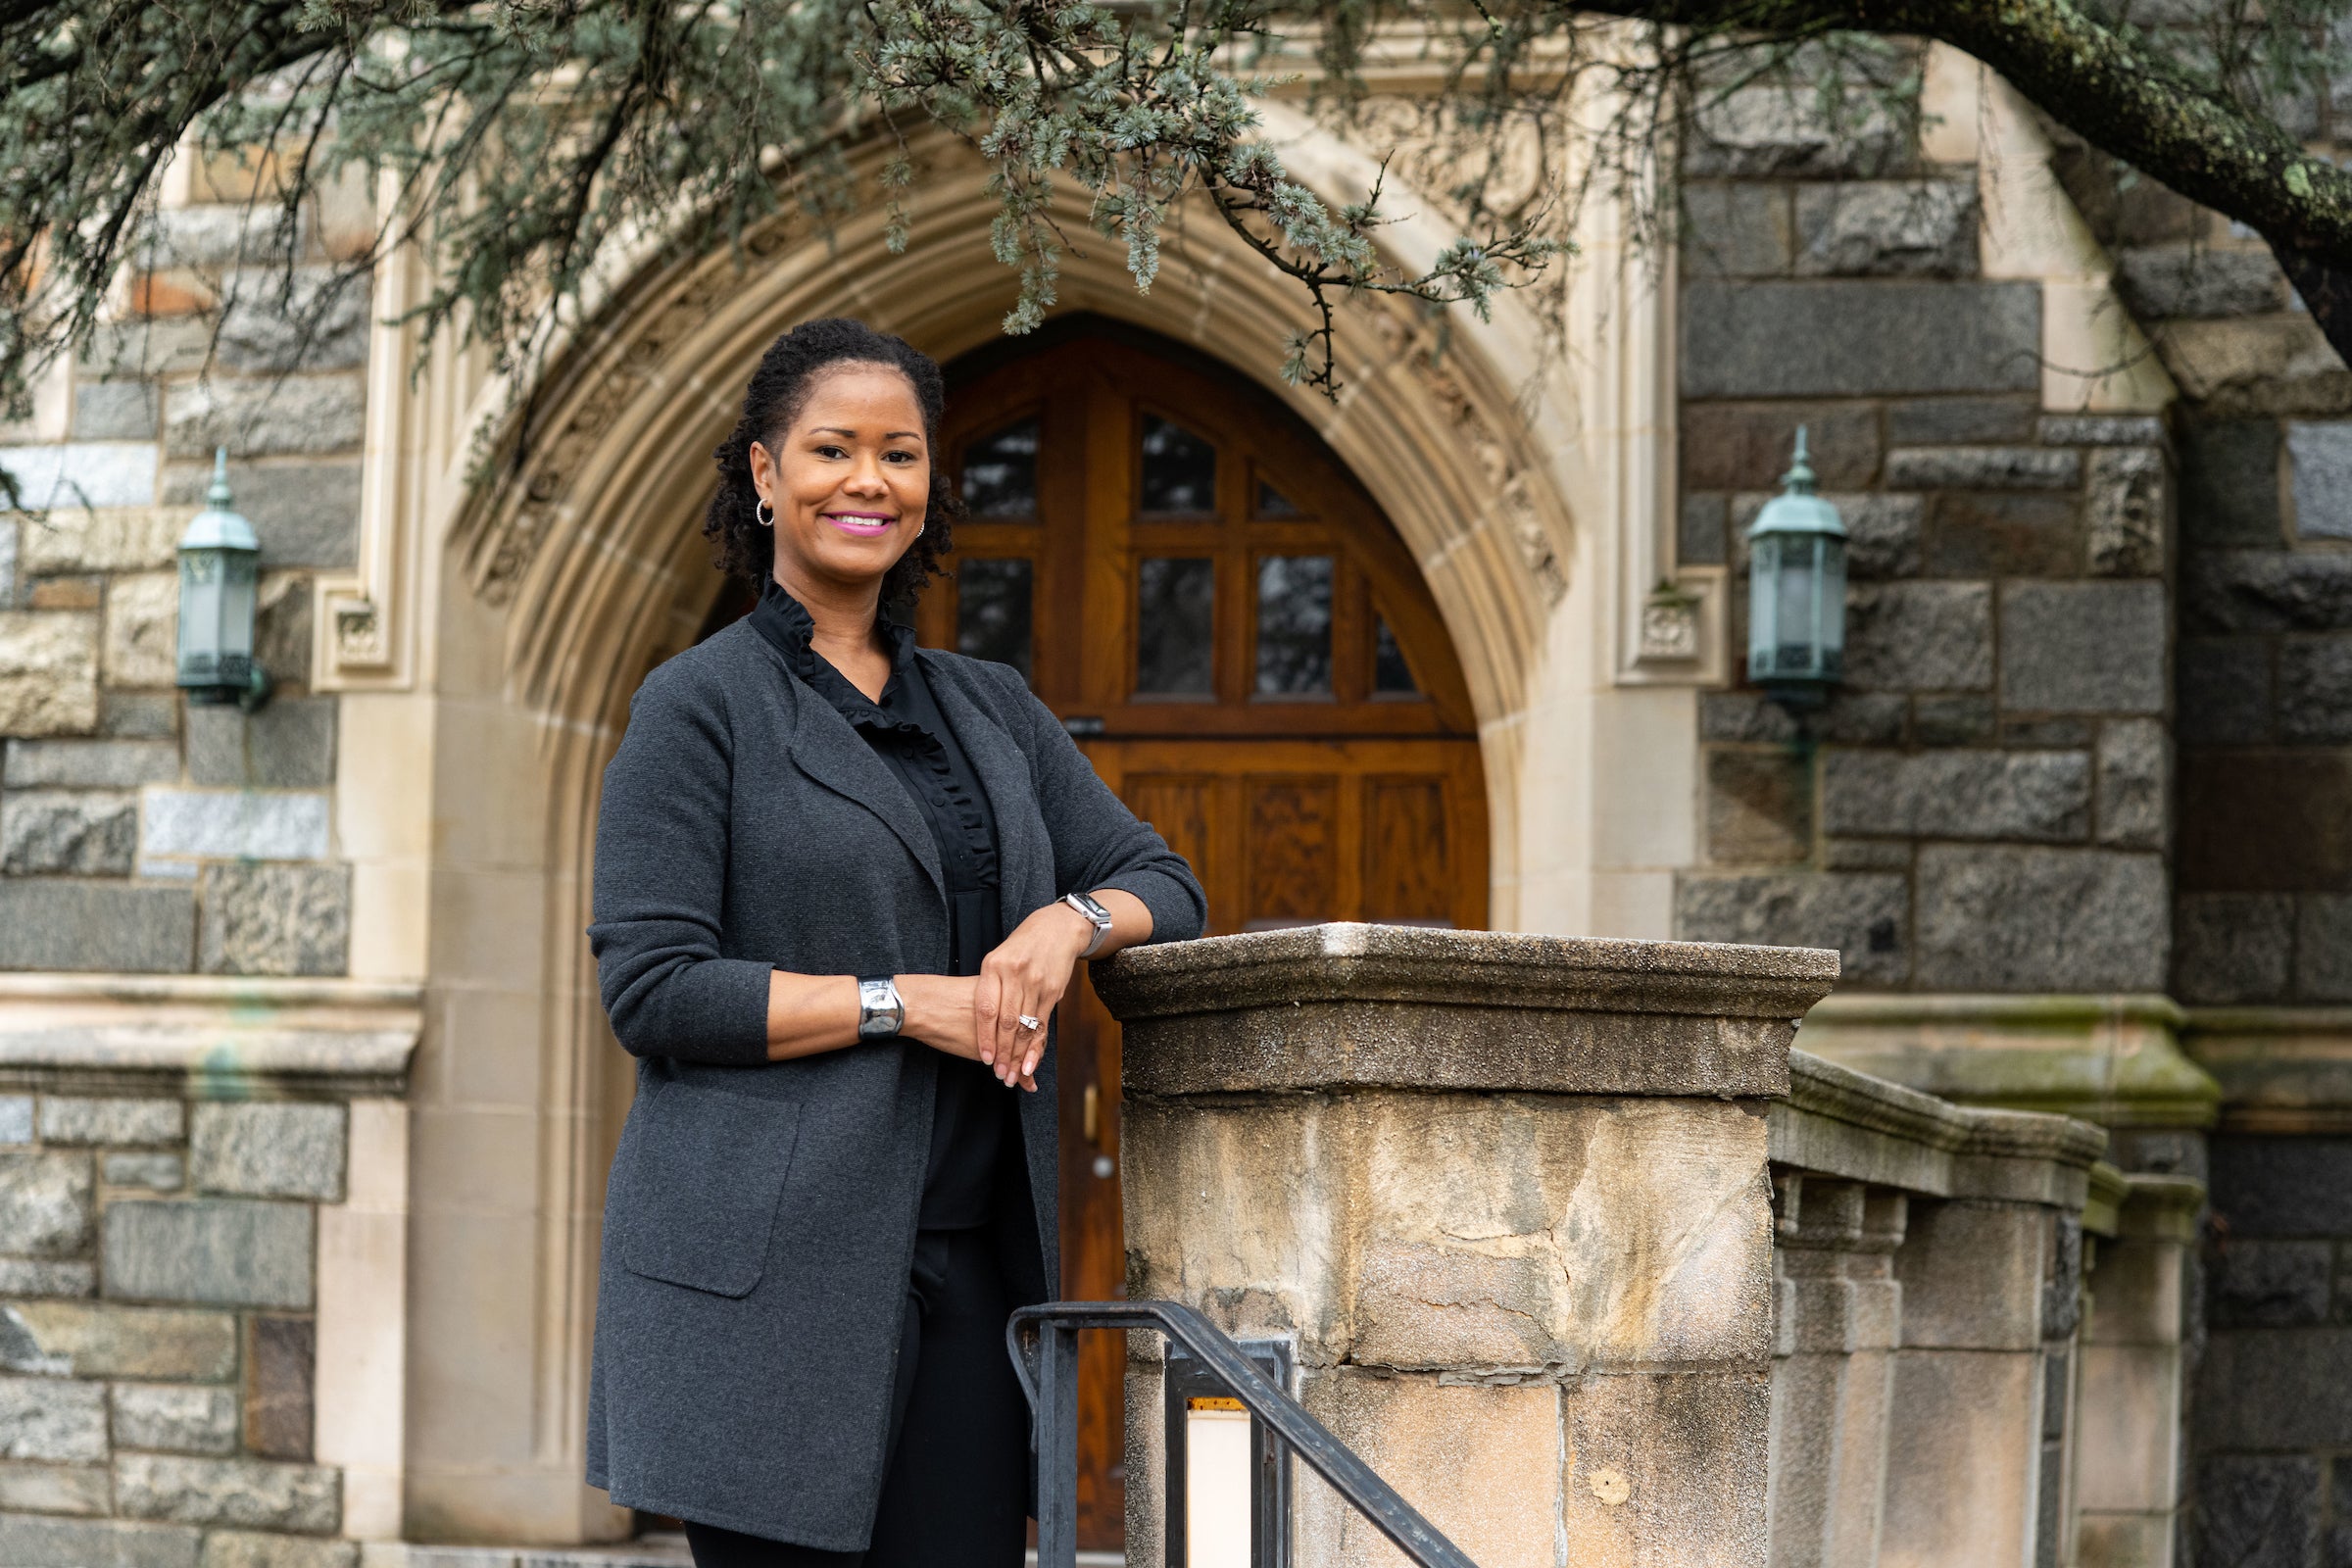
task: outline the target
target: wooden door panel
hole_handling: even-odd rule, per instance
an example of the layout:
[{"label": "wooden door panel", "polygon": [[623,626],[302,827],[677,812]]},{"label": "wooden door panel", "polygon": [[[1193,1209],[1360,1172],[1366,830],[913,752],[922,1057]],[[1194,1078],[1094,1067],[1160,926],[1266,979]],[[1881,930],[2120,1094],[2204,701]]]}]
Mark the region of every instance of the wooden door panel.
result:
[{"label": "wooden door panel", "polygon": [[[1209,934],[1352,918],[1479,927],[1486,919],[1487,830],[1484,787],[1467,686],[1418,564],[1372,500],[1305,426],[1243,378],[1113,327],[1050,327],[1022,351],[993,351],[986,368],[951,368],[950,415],[939,447],[949,465],[1019,419],[1037,418],[1035,514],[971,517],[956,524],[955,561],[1024,559],[1032,563],[1031,688],[1071,729],[1102,777],[1197,870],[1209,901]],[[1118,1162],[1119,1030],[1084,982],[1065,999],[1057,1018],[1063,1296],[1111,1299],[1125,1291]],[[1138,694],[1140,563],[1152,558],[1207,560],[1212,585],[1207,690],[1179,697]],[[1117,1547],[1123,1539],[1122,1340],[1100,1334],[1081,1347],[1080,1537],[1087,1547]],[[1167,420],[1214,449],[1215,477],[1183,512],[1145,511],[1146,433],[1149,419]],[[928,644],[956,646],[958,587],[951,580],[922,601],[917,628]],[[1411,681],[1376,680],[1376,628],[1385,625]],[[1328,557],[1329,567],[1264,569],[1269,557]],[[1278,641],[1263,694],[1257,669],[1260,633]],[[1162,465],[1180,445],[1164,430],[1152,437]],[[1322,680],[1321,635],[1329,635],[1328,681]],[[1005,514],[999,448],[996,511]]]}]

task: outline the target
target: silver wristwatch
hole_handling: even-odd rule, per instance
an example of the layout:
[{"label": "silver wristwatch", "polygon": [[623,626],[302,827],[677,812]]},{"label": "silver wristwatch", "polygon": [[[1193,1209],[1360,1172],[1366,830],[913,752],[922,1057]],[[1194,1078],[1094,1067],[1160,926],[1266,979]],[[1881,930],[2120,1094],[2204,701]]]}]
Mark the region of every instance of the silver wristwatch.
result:
[{"label": "silver wristwatch", "polygon": [[1094,926],[1094,935],[1079,957],[1091,958],[1108,938],[1113,925],[1113,918],[1107,909],[1097,901],[1085,894],[1071,893],[1063,896],[1060,902],[1086,918]]},{"label": "silver wristwatch", "polygon": [[859,1010],[858,1037],[861,1042],[890,1039],[901,1033],[905,1020],[905,1005],[892,976],[872,977],[858,980]]}]

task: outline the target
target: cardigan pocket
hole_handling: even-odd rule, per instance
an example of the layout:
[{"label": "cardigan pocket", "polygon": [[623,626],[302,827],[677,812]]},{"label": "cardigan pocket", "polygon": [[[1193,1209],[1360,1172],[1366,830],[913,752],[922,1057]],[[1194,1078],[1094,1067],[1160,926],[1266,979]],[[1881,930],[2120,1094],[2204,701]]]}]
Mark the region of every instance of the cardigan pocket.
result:
[{"label": "cardigan pocket", "polygon": [[647,1278],[730,1298],[748,1296],[764,1273],[770,1238],[797,1141],[801,1107],[797,1102],[751,1097],[685,1083],[648,1079],[629,1121],[615,1166],[614,1205],[626,1222],[620,1259],[629,1271]]}]

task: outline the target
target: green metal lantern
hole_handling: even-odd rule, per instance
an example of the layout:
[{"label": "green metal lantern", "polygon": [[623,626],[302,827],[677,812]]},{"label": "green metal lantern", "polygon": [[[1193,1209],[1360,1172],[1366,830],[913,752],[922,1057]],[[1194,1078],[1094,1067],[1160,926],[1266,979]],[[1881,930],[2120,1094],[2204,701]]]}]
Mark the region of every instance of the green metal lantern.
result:
[{"label": "green metal lantern", "polygon": [[1799,426],[1791,467],[1784,477],[1784,491],[1764,506],[1748,532],[1750,586],[1748,675],[1776,701],[1790,709],[1816,708],[1826,702],[1829,688],[1841,679],[1843,664],[1846,533],[1836,508],[1814,493],[1814,474],[1809,465],[1806,428]]},{"label": "green metal lantern", "polygon": [[254,657],[260,544],[248,520],[232,510],[224,447],[218,449],[207,508],[193,518],[178,544],[179,600],[176,682],[195,704],[236,703],[250,710],[267,700],[271,683]]}]

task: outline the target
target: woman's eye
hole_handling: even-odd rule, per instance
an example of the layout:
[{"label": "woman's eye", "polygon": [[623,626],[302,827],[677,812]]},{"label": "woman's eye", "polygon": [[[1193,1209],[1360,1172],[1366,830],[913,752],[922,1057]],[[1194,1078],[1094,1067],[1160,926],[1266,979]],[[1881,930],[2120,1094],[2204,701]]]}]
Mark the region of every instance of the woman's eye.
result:
[{"label": "woman's eye", "polygon": [[906,451],[894,451],[886,454],[886,461],[901,465],[909,465],[917,461],[917,454]]},{"label": "woman's eye", "polygon": [[846,451],[837,445],[824,444],[814,449],[818,456],[830,459],[846,459],[848,455]]}]

